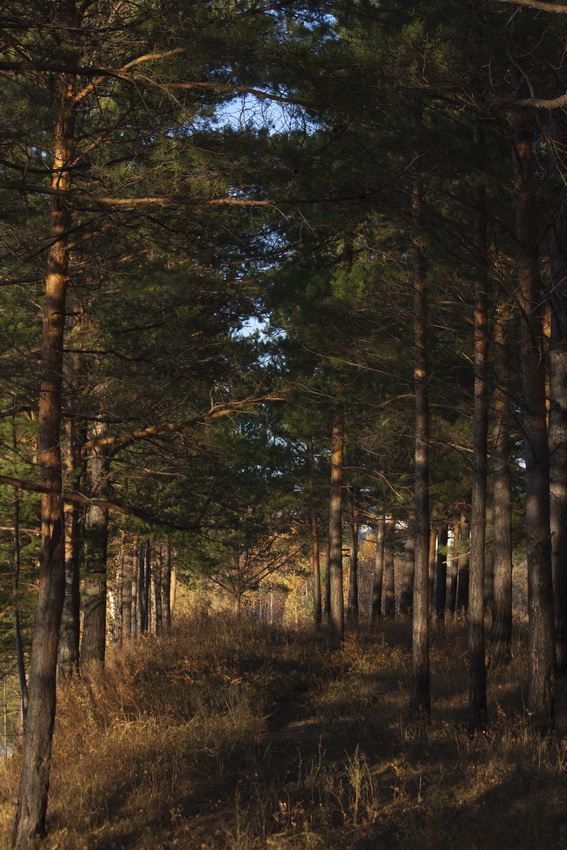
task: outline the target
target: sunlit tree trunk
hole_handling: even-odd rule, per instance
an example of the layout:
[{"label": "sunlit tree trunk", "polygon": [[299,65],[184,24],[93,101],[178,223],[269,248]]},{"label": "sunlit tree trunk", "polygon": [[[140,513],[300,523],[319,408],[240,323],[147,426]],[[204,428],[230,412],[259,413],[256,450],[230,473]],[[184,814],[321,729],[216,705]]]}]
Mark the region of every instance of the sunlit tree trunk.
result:
[{"label": "sunlit tree trunk", "polygon": [[335,650],[339,648],[343,640],[344,634],[344,609],[343,586],[342,549],[342,492],[344,473],[344,410],[341,402],[336,402],[333,409],[332,435],[331,442],[331,477],[330,500],[329,529],[329,570],[330,592],[329,643],[331,649]]},{"label": "sunlit tree trunk", "polygon": [[445,524],[439,529],[438,536],[437,553],[435,574],[434,591],[434,604],[435,614],[438,621],[443,621],[445,616],[445,611],[447,599],[447,554],[446,550],[448,539],[448,529]]},{"label": "sunlit tree trunk", "polygon": [[[44,834],[48,797],[52,742],[56,703],[56,676],[59,634],[65,588],[64,521],[62,493],[61,420],[65,308],[69,253],[69,238],[71,223],[71,211],[67,200],[59,193],[52,196],[49,230],[45,303],[42,334],[38,448],[41,483],[45,489],[41,501],[42,540],[39,573],[39,588],[32,648],[29,698],[18,804],[13,839],[15,846],[21,846],[36,836]],[[59,116],[55,126],[52,187],[57,193],[70,191],[74,133],[73,80],[71,76],[61,75],[58,82]]]},{"label": "sunlit tree trunk", "polygon": [[410,706],[413,711],[428,717],[430,710],[429,621],[429,548],[430,526],[429,497],[429,377],[428,354],[428,298],[424,248],[422,235],[423,217],[423,189],[420,181],[416,178],[412,190],[412,204],[414,228],[412,252],[413,259],[414,317],[414,379],[415,401],[415,445],[414,450],[415,472],[415,486],[414,550],[415,567],[413,597],[412,674],[412,690]]},{"label": "sunlit tree trunk", "polygon": [[448,579],[447,612],[455,613],[457,600],[458,566],[459,561],[457,553],[458,549],[460,529],[460,524],[458,520],[455,520],[452,525],[452,534],[451,545],[447,559]]},{"label": "sunlit tree trunk", "polygon": [[393,515],[387,515],[385,522],[384,553],[384,613],[385,617],[395,617],[395,576],[394,553],[394,541],[395,521]]},{"label": "sunlit tree trunk", "polygon": [[385,526],[385,518],[384,514],[380,514],[377,519],[376,526],[376,544],[374,574],[372,593],[371,620],[373,626],[381,615],[381,609],[384,569],[384,548]]},{"label": "sunlit tree trunk", "polygon": [[459,538],[458,573],[457,580],[456,611],[466,613],[468,609],[469,587],[470,538],[469,533],[469,524],[465,513],[462,513],[460,519],[458,540]]},{"label": "sunlit tree trunk", "polygon": [[359,613],[359,582],[358,559],[359,508],[357,502],[357,498],[356,487],[351,487],[350,537],[349,582],[348,604],[347,611],[347,621],[350,625],[355,627],[358,625]]},{"label": "sunlit tree trunk", "polygon": [[163,546],[163,617],[165,632],[170,633],[172,622],[172,604],[171,600],[172,594],[172,575],[171,552],[170,538],[166,537]]}]

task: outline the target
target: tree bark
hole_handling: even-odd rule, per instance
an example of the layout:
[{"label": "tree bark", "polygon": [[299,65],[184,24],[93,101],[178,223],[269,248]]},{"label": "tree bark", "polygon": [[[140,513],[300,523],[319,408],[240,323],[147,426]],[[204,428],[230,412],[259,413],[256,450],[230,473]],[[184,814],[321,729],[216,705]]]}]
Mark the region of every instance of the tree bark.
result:
[{"label": "tree bark", "polygon": [[486,532],[487,477],[488,419],[488,344],[487,323],[488,319],[486,273],[488,250],[486,235],[486,207],[484,193],[480,186],[478,201],[477,245],[479,257],[479,267],[474,286],[474,327],[473,331],[474,367],[473,442],[472,496],[471,507],[468,616],[469,698],[469,727],[473,732],[485,728],[487,721],[486,671],[484,621],[484,569]]},{"label": "tree bark", "polygon": [[412,251],[413,259],[414,315],[414,379],[415,401],[415,501],[414,550],[415,566],[413,597],[412,671],[412,692],[410,702],[411,710],[428,718],[430,710],[429,621],[429,548],[430,526],[429,499],[429,394],[427,280],[422,234],[423,218],[423,190],[420,180],[416,178],[412,190],[412,206],[414,230]]},{"label": "tree bark", "polygon": [[398,607],[398,611],[400,615],[408,615],[412,612],[414,588],[415,564],[415,548],[414,531],[415,527],[413,517],[408,520],[404,550],[404,555]]},{"label": "tree bark", "polygon": [[[19,586],[21,562],[20,549],[20,497],[17,490],[14,497],[14,530],[13,553],[13,596],[14,630],[18,676],[20,692],[20,707],[23,733],[25,733],[28,701],[28,690],[21,628],[19,604]],[[15,425],[14,427],[14,443],[15,441]]]},{"label": "tree bark", "polygon": [[171,600],[172,592],[172,577],[171,554],[170,538],[166,537],[163,546],[163,615],[164,627],[167,634],[171,631],[172,621],[172,604]]},{"label": "tree bark", "polygon": [[[106,642],[107,575],[108,509],[92,504],[87,506],[84,528],[84,569],[85,573],[83,591],[83,630],[80,654],[80,662],[83,669],[90,665],[102,667],[104,663]],[[95,446],[92,451],[88,473],[90,494],[96,498],[105,500],[108,496],[108,464],[104,446]],[[98,422],[93,429],[94,438],[102,436],[106,430],[106,426]]]},{"label": "tree bark", "polygon": [[494,333],[494,361],[495,383],[493,398],[494,421],[492,434],[493,450],[492,460],[493,476],[494,569],[494,601],[492,627],[492,658],[496,667],[510,664],[512,653],[512,498],[510,460],[511,448],[511,413],[509,407],[510,378],[508,330],[510,319],[510,308],[504,302],[497,305]]},{"label": "tree bark", "polygon": [[447,546],[448,538],[448,529],[445,524],[439,529],[438,538],[434,591],[434,600],[435,614],[439,622],[443,621],[445,616],[445,611],[447,599],[447,554],[445,550]]},{"label": "tree bark", "polygon": [[459,521],[455,520],[452,525],[453,532],[452,537],[452,544],[450,548],[447,560],[448,575],[448,584],[447,611],[454,614],[456,610],[457,596],[458,570],[458,548],[460,532],[460,525]]},{"label": "tree bark", "polygon": [[395,577],[394,554],[394,541],[395,521],[392,515],[387,515],[385,521],[384,554],[384,591],[385,595],[384,604],[384,613],[385,617],[395,617]]},{"label": "tree bark", "polygon": [[518,291],[517,295],[521,316],[521,346],[526,474],[526,538],[528,573],[529,657],[528,711],[530,720],[538,729],[547,730],[553,726],[555,689],[555,658],[550,529],[550,491],[549,460],[546,420],[546,392],[545,353],[543,327],[543,294],[539,271],[537,216],[533,169],[533,159],[530,129],[525,111],[516,108],[513,113],[513,149],[515,174],[514,193],[517,240]]},{"label": "tree bark", "polygon": [[[320,545],[319,528],[317,512],[312,502],[309,506],[309,519],[311,538],[310,563],[311,578],[313,605],[313,617],[316,628],[320,627],[322,620],[322,604],[321,587],[320,564]],[[312,501],[314,497],[315,479],[315,458],[314,453],[313,440],[309,439],[307,445],[307,452],[310,478],[309,485],[310,497]]]},{"label": "tree bark", "polygon": [[332,651],[340,649],[344,636],[344,609],[343,586],[342,549],[342,491],[344,475],[344,410],[341,402],[336,402],[333,409],[332,433],[331,442],[331,476],[330,499],[329,528],[329,569],[330,593],[329,644]]},{"label": "tree bark", "polygon": [[[557,671],[562,674],[567,672],[567,217],[562,206],[561,212],[554,224],[551,235],[551,289],[549,298],[551,310],[550,381],[549,440],[550,462],[550,519],[554,600],[555,608],[555,640]],[[567,133],[563,132],[562,139],[564,144]]]},{"label": "tree bark", "polygon": [[376,526],[376,545],[374,575],[372,594],[371,619],[371,624],[374,625],[380,619],[384,570],[384,548],[385,526],[385,518],[384,514],[380,514],[377,519]]},{"label": "tree bark", "polygon": [[466,614],[468,610],[469,584],[470,546],[469,524],[466,515],[462,512],[459,525],[459,553],[457,563],[458,572],[457,577],[456,611]]},{"label": "tree bark", "polygon": [[347,614],[347,621],[349,625],[356,628],[359,620],[359,587],[358,564],[358,544],[359,522],[359,513],[356,488],[352,486],[351,491],[350,537],[349,580],[349,588]]},{"label": "tree bark", "polygon": [[52,187],[58,194],[52,196],[49,230],[45,302],[42,333],[38,450],[41,484],[46,489],[41,498],[41,517],[42,539],[39,572],[39,589],[32,646],[29,698],[19,797],[13,836],[14,846],[22,846],[33,838],[44,834],[48,797],[52,742],[56,703],[56,675],[59,633],[65,589],[64,526],[62,491],[61,432],[61,417],[65,308],[69,253],[69,236],[71,224],[71,211],[66,200],[58,192],[66,193],[71,190],[71,173],[69,169],[73,159],[74,113],[71,104],[73,93],[73,77],[62,74],[59,84],[60,109],[55,128]]}]

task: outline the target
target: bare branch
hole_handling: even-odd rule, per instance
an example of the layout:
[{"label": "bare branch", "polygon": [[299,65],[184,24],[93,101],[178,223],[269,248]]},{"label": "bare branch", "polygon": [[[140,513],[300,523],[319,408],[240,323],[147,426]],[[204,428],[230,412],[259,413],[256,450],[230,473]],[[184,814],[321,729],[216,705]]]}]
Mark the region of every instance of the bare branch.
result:
[{"label": "bare branch", "polygon": [[276,394],[269,394],[258,397],[250,397],[243,400],[222,404],[213,405],[207,413],[181,422],[151,426],[124,434],[104,437],[86,442],[83,451],[97,446],[106,445],[128,444],[154,436],[162,434],[179,432],[229,415],[235,412],[250,408],[267,401],[285,401],[284,391]]},{"label": "bare branch", "polygon": [[567,5],[557,4],[550,2],[545,2],[545,0],[501,0],[499,1],[515,5],[532,8],[549,12],[562,13],[567,13]]}]

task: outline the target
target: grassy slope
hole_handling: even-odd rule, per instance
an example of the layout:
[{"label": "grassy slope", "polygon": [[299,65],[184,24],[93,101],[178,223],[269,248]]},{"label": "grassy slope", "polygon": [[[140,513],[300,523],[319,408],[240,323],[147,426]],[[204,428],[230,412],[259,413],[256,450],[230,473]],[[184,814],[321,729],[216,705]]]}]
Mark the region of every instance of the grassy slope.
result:
[{"label": "grassy slope", "polygon": [[[240,626],[216,616],[181,622],[170,639],[143,641],[111,660],[103,677],[77,682],[61,692],[54,756],[47,848],[100,850],[114,848],[232,848],[236,850],[318,848],[396,850],[499,848],[503,850],[543,850],[567,847],[566,725],[560,712],[557,738],[544,742],[527,731],[521,719],[521,680],[524,674],[521,651],[510,670],[490,674],[491,731],[471,740],[462,728],[466,718],[466,648],[463,630],[453,625],[445,637],[436,636],[432,652],[434,718],[429,729],[413,725],[408,718],[409,655],[407,629],[392,622],[371,641],[363,636],[349,640],[343,652],[330,660],[320,641],[305,632],[284,633],[249,622]],[[18,766],[16,756],[0,773],[2,845],[8,847]]]}]

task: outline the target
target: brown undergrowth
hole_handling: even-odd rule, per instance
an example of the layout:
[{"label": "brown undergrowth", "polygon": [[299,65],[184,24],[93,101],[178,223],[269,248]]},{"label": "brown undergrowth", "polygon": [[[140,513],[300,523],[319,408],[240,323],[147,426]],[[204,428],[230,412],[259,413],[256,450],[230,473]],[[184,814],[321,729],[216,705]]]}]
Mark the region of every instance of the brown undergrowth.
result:
[{"label": "brown undergrowth", "polygon": [[[104,674],[85,677],[60,690],[46,850],[176,849],[245,850],[318,848],[364,850],[492,849],[537,850],[567,847],[567,751],[565,742],[564,695],[560,690],[558,734],[544,741],[528,730],[523,721],[521,684],[525,675],[525,660],[520,643],[510,668],[489,671],[491,725],[486,733],[471,738],[466,731],[466,639],[463,624],[452,624],[435,634],[432,647],[432,724],[415,724],[408,713],[410,666],[407,624],[388,623],[373,635],[350,636],[342,652],[328,656],[322,639],[306,632],[285,632],[263,625],[200,615],[182,621],[170,638],[147,639],[112,654]],[[2,839],[7,848],[18,772],[17,754],[0,772]]]}]

